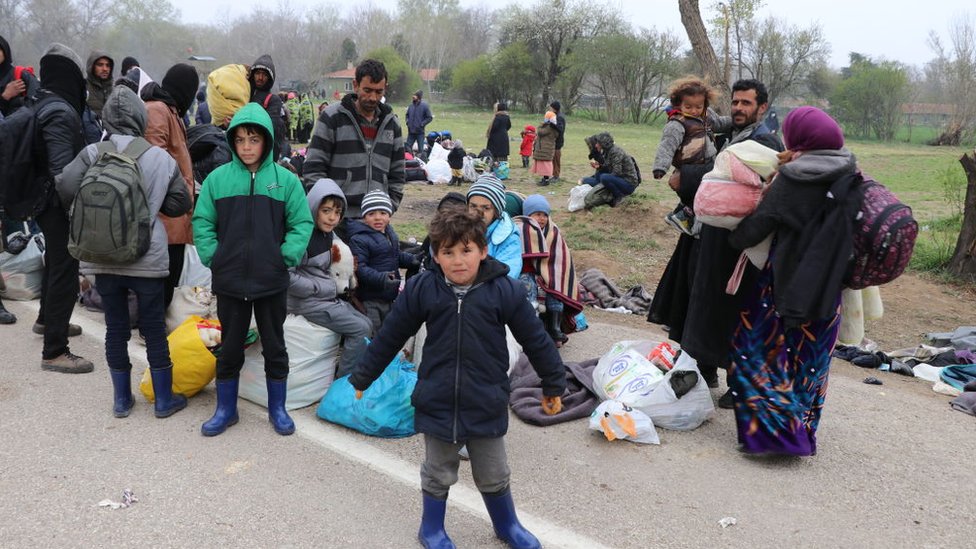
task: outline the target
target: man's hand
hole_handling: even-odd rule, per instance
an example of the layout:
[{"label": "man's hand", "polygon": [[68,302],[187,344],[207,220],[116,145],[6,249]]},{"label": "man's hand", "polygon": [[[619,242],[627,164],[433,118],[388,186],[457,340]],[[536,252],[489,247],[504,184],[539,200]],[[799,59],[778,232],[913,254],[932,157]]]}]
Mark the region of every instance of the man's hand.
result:
[{"label": "man's hand", "polygon": [[363,391],[357,390],[355,390],[355,396],[356,400],[358,400],[362,399],[363,395]]},{"label": "man's hand", "polygon": [[543,396],[542,401],[542,408],[545,414],[550,415],[554,415],[560,412],[562,409],[561,397],[557,396]]},{"label": "man's hand", "polygon": [[590,163],[591,167],[595,169],[599,169],[600,167],[600,163],[595,160],[592,160],[591,158]]},{"label": "man's hand", "polygon": [[26,83],[21,79],[16,79],[8,83],[3,90],[2,97],[4,100],[8,101],[21,94],[26,91]]}]

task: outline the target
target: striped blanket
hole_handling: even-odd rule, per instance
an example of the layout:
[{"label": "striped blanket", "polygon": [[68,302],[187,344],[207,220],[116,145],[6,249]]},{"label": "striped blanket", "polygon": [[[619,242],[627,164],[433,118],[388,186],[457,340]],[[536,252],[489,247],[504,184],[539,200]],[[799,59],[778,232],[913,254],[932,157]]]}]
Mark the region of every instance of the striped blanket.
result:
[{"label": "striped blanket", "polygon": [[558,227],[550,220],[544,230],[533,220],[525,216],[516,216],[514,220],[519,231],[523,248],[523,265],[534,272],[540,289],[564,303],[566,308],[563,315],[563,332],[568,333],[575,331],[574,317],[584,309],[580,299],[579,288],[570,250]]}]

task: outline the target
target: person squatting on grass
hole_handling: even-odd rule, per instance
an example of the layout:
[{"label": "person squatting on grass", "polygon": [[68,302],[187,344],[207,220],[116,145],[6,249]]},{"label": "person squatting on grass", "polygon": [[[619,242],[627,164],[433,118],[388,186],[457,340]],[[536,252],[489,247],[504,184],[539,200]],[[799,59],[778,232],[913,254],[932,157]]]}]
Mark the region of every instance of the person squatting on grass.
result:
[{"label": "person squatting on grass", "polygon": [[457,482],[461,447],[467,444],[474,480],[482,496],[498,537],[513,547],[541,547],[537,539],[520,524],[516,515],[510,487],[510,474],[503,437],[508,429],[508,355],[505,326],[511,329],[542,381],[543,393],[542,408],[549,416],[562,410],[561,396],[565,390],[565,367],[555,347],[526,299],[523,286],[510,277],[506,266],[488,255],[484,223],[477,213],[449,209],[433,218],[429,230],[436,266],[410,279],[384,325],[349,379],[359,399],[415,332],[426,322],[430,333],[440,335],[426,339],[416,385],[411,400],[415,408],[415,429],[424,435],[426,454],[421,470],[423,514],[418,537],[425,547],[454,547],[443,526],[450,487]]}]

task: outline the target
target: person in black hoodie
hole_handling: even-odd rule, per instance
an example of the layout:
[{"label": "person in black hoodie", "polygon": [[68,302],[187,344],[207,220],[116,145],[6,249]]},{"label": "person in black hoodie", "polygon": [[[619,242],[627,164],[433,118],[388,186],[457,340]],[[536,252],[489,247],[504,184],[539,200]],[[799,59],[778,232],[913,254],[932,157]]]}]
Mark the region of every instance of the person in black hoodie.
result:
[{"label": "person in black hoodie", "polygon": [[290,156],[286,139],[286,128],[283,116],[284,105],[280,97],[272,92],[275,79],[275,68],[273,60],[269,54],[264,54],[257,58],[250,67],[249,80],[251,87],[251,102],[260,103],[271,117],[274,131],[274,143],[273,160],[276,161],[283,156]]},{"label": "person in black hoodie", "polygon": [[85,146],[82,130],[81,115],[85,108],[86,87],[80,59],[74,50],[54,42],[40,59],[41,88],[37,95],[36,114],[38,126],[48,164],[45,184],[39,192],[35,218],[45,236],[44,270],[39,313],[33,331],[44,336],[41,366],[44,370],[68,373],[86,373],[94,370],[91,362],[70,352],[68,345],[68,336],[81,334],[81,327],[69,324],[78,292],[78,261],[68,253],[69,222],[68,216],[55,193],[54,180]]},{"label": "person in black hoodie", "polygon": [[39,83],[36,77],[30,72],[26,70],[20,71],[19,78],[15,78],[17,72],[13,63],[11,50],[9,44],[4,37],[0,35],[0,92],[2,96],[0,100],[0,112],[4,116],[8,116],[12,111],[24,105],[24,99],[35,95],[39,87]]}]

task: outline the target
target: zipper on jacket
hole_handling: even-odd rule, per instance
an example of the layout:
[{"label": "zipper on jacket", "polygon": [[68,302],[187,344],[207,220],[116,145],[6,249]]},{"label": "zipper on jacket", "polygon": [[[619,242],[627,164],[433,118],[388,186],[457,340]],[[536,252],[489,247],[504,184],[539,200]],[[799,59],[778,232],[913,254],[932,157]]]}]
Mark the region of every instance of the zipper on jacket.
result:
[{"label": "zipper on jacket", "polygon": [[461,342],[462,326],[461,319],[463,298],[458,298],[457,319],[457,338],[455,378],[454,391],[454,403],[453,410],[454,414],[453,421],[453,440],[456,445],[458,435],[459,395],[460,369],[461,365]]},{"label": "zipper on jacket", "polygon": [[[244,295],[244,301],[249,301],[250,270],[249,257],[250,256],[251,238],[245,238],[244,255],[245,278],[244,283],[245,288]],[[255,186],[256,172],[251,172],[250,186],[248,198],[247,217],[245,227],[251,230],[253,222],[254,186]]]}]

